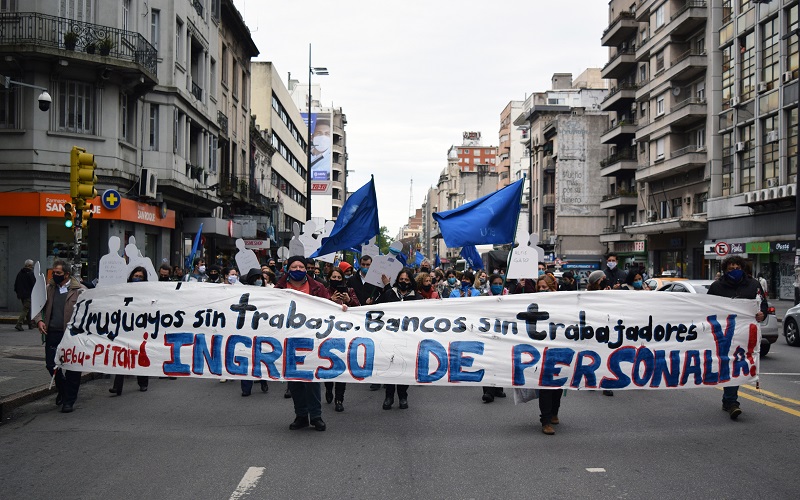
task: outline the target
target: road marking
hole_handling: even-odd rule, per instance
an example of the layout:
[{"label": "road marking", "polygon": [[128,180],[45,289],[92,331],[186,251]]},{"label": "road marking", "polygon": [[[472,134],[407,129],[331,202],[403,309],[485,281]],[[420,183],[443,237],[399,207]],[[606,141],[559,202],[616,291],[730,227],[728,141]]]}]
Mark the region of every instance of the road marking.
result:
[{"label": "road marking", "polygon": [[606,469],[604,468],[586,468],[586,471],[592,473],[602,473],[606,472]]},{"label": "road marking", "polygon": [[[763,398],[744,392],[739,392],[739,396],[757,403],[776,409],[800,418],[800,411],[788,407],[780,404],[774,403]],[[787,398],[775,396],[781,400],[794,401]],[[745,385],[739,386],[757,391],[756,389]],[[765,391],[759,391],[766,395],[772,394]],[[722,390],[721,386],[716,389]]]},{"label": "road marking", "polygon": [[246,495],[254,488],[265,471],[265,467],[250,467],[247,471],[230,497],[230,500],[236,500],[242,498]]},{"label": "road marking", "polygon": [[756,392],[771,397],[771,398],[783,401],[797,405],[800,405],[800,401],[784,397],[768,391],[756,389],[750,386],[744,385],[742,388]]},{"label": "road marking", "polygon": [[8,376],[0,376],[0,382],[3,382],[14,379],[16,377]]}]

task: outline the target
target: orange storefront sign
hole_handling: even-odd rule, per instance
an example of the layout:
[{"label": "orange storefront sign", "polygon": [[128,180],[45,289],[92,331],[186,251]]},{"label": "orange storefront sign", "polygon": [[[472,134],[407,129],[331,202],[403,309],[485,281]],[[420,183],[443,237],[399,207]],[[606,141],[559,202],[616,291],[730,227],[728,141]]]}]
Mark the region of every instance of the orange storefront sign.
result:
[{"label": "orange storefront sign", "polygon": [[[64,217],[64,204],[71,201],[69,194],[51,193],[0,193],[0,216],[55,217]],[[122,198],[119,209],[109,210],[102,206],[99,196],[92,200],[94,214],[92,218],[108,220],[120,220],[173,229],[175,228],[175,211],[167,210],[166,217],[162,218],[158,207],[137,202]]]}]

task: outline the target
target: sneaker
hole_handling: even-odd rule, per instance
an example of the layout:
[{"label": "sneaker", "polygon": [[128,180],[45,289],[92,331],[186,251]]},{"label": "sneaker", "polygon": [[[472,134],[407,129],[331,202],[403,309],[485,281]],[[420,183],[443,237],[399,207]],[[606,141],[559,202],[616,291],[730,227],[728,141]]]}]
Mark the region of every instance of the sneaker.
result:
[{"label": "sneaker", "polygon": [[558,425],[560,422],[559,418],[556,416],[552,416],[551,419],[551,424],[554,425]]},{"label": "sneaker", "polygon": [[547,435],[554,435],[555,431],[551,424],[543,424],[542,427],[542,433],[546,434]]},{"label": "sneaker", "polygon": [[287,388],[284,394],[284,398],[286,398],[287,399],[292,397],[289,388]]}]

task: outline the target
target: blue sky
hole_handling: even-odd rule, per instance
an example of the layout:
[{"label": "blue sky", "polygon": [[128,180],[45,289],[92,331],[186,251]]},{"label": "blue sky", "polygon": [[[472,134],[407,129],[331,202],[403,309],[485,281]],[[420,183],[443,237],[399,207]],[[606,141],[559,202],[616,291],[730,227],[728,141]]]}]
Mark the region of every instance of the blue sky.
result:
[{"label": "blue sky", "polygon": [[322,103],[342,108],[349,122],[346,128],[349,164],[348,190],[353,191],[375,176],[381,225],[395,235],[408,218],[410,182],[413,177],[413,208],[419,208],[429,187],[434,186],[446,164],[446,153],[451,145],[460,144],[463,131],[481,131],[484,145],[498,145],[499,115],[509,100],[522,100],[530,93],[549,89],[553,72],[572,72],[575,77],[587,67],[602,67],[607,60],[607,49],[600,46],[600,38],[608,23],[608,2],[601,0],[504,0],[493,2],[473,0],[410,0],[399,2],[339,0],[335,1],[235,0],[261,53],[257,60],[272,61],[285,82],[289,73],[302,81],[307,81],[308,45],[312,44],[312,65],[328,67],[330,75],[313,80],[322,86]]}]

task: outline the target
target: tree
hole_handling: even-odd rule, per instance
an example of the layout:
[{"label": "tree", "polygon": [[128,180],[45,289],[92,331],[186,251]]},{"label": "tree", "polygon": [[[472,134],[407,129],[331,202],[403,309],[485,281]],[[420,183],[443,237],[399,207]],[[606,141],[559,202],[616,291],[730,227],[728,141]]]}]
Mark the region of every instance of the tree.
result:
[{"label": "tree", "polygon": [[388,227],[384,226],[380,226],[380,233],[377,235],[376,244],[379,248],[382,254],[387,255],[389,252],[390,241],[391,237],[390,236]]}]

